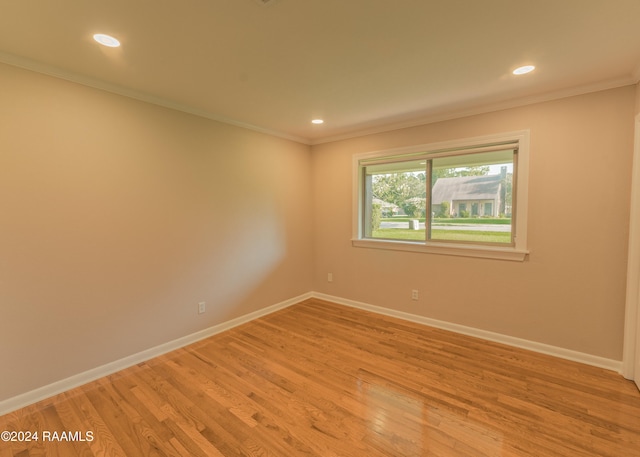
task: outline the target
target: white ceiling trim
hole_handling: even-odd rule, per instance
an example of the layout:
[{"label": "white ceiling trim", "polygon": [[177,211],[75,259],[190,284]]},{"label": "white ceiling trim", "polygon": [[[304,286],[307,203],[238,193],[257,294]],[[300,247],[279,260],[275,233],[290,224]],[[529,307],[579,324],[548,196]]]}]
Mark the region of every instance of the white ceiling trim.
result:
[{"label": "white ceiling trim", "polygon": [[196,109],[170,100],[84,76],[60,69],[60,68],[0,51],[0,62],[10,65],[83,85],[130,98],[242,128],[308,145],[312,146],[337,141],[381,133],[454,119],[492,112],[599,91],[637,84],[640,80],[640,64],[636,69],[633,74],[627,77],[590,84],[528,97],[514,99],[499,103],[478,106],[470,109],[456,110],[420,117],[405,121],[386,124],[376,127],[358,130],[344,134],[314,139],[304,138],[246,123],[202,110]]},{"label": "white ceiling trim", "polygon": [[371,135],[449,120],[493,112],[549,101],[595,92],[637,84],[640,78],[637,75],[606,81],[546,93],[533,96],[517,98],[504,102],[482,105],[469,109],[450,111],[416,118],[411,120],[395,123],[390,123],[377,127],[355,131],[345,134],[311,140],[310,145],[316,145],[354,138],[367,135]]},{"label": "white ceiling trim", "polygon": [[8,53],[0,52],[0,62],[17,67],[54,77],[90,87],[141,101],[194,115],[215,121],[239,127],[304,144],[310,145],[310,140],[239,121],[187,106],[170,100],[95,79],[69,72],[62,69]]}]

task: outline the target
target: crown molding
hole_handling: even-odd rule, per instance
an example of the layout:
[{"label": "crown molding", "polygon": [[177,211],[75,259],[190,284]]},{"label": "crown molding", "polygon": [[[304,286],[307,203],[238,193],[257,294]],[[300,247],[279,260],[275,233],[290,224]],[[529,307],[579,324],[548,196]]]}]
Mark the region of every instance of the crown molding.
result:
[{"label": "crown molding", "polygon": [[13,66],[65,80],[86,86],[159,106],[194,115],[218,122],[297,142],[309,145],[309,140],[304,138],[250,124],[195,108],[167,99],[102,81],[98,79],[88,77],[64,70],[60,68],[8,53],[0,52],[0,62]]},{"label": "crown molding", "polygon": [[476,115],[482,114],[580,95],[636,84],[640,81],[640,63],[632,74],[626,77],[554,91],[527,97],[516,98],[502,102],[485,104],[466,109],[441,110],[432,114],[413,117],[399,122],[381,122],[379,126],[354,130],[344,134],[321,137],[314,139],[305,138],[243,122],[238,120],[191,107],[174,101],[81,75],[30,59],[0,51],[0,62],[10,65],[72,82],[119,95],[226,124],[311,146],[382,133]]},{"label": "crown molding", "polygon": [[532,96],[517,98],[497,103],[479,105],[473,108],[457,110],[444,110],[429,115],[416,117],[404,121],[393,123],[388,123],[375,127],[357,130],[345,134],[314,139],[310,141],[311,146],[377,134],[449,120],[456,119],[530,105],[575,96],[627,86],[636,84],[640,79],[640,65],[635,74],[631,76],[585,85],[545,93]]}]

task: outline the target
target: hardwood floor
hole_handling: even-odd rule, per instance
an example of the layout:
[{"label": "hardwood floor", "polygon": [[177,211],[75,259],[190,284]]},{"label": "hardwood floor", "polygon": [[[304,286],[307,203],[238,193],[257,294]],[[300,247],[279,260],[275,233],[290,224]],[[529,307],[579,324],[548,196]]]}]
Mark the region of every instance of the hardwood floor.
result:
[{"label": "hardwood floor", "polygon": [[[309,300],[166,355],[141,364],[0,418],[0,431],[39,431],[38,442],[0,442],[0,457],[17,456],[290,456],[444,456],[621,457],[640,456],[640,394],[634,384],[608,371],[317,300]],[[74,440],[53,441],[57,434]]]}]

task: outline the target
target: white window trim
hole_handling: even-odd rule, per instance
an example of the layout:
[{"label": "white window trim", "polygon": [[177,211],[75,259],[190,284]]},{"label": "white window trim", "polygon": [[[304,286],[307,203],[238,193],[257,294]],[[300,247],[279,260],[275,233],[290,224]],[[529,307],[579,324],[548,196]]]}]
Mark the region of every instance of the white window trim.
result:
[{"label": "white window trim", "polygon": [[[372,248],[425,253],[516,261],[524,261],[529,252],[527,248],[529,160],[529,130],[517,131],[430,144],[425,144],[395,149],[370,152],[353,155],[353,180],[352,243],[353,247]],[[515,246],[499,246],[476,244],[443,243],[430,241],[420,242],[385,240],[366,238],[361,238],[362,228],[361,208],[362,176],[360,172],[360,162],[365,159],[384,157],[433,151],[441,151],[447,149],[468,148],[478,145],[518,141],[518,163],[516,181],[517,189],[515,207]]]}]

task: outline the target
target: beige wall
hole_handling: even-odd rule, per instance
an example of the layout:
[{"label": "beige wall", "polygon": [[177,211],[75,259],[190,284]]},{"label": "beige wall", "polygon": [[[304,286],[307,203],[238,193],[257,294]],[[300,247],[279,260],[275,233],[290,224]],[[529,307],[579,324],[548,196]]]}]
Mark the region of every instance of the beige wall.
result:
[{"label": "beige wall", "polygon": [[[317,291],[375,305],[565,348],[621,361],[622,349],[635,87],[630,86],[591,94],[316,146],[312,148],[313,158],[315,221],[315,287]],[[529,205],[529,259],[521,263],[515,262],[391,251],[352,247],[350,241],[352,230],[352,156],[357,153],[513,131],[531,129]],[[417,302],[410,301],[411,289],[419,289],[421,299]],[[333,272],[333,283],[327,283],[327,272]]]},{"label": "beige wall", "polygon": [[[0,368],[0,401],[312,290],[614,359],[621,360],[629,199],[634,112],[640,112],[633,86],[508,110],[310,147],[178,112],[0,64]],[[355,248],[351,247],[352,157],[356,153],[519,130],[531,129],[529,228],[530,258],[524,263]],[[417,303],[410,300],[410,289],[419,289],[422,297]],[[197,302],[207,301],[207,313],[197,315]],[[335,275],[332,283],[325,282],[328,271]]]},{"label": "beige wall", "polygon": [[[310,178],[311,155],[308,146],[173,111],[13,67],[0,64],[0,401],[312,290],[312,216]],[[197,302],[207,301],[207,313],[197,315]]]}]

